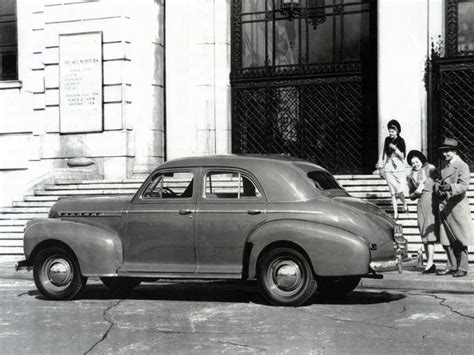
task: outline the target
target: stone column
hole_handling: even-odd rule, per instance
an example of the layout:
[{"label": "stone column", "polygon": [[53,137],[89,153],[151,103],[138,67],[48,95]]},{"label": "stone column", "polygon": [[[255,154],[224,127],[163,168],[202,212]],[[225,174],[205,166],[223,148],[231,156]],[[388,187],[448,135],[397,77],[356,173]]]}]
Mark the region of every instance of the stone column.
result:
[{"label": "stone column", "polygon": [[[428,31],[427,36],[428,56],[432,55],[431,54],[431,43],[438,44],[440,40],[443,40],[444,16],[444,0],[429,0],[428,3],[429,8],[428,19]],[[422,150],[426,155],[428,152],[428,118],[426,114],[422,122]],[[426,113],[428,113],[428,107],[425,108]]]},{"label": "stone column", "polygon": [[200,155],[230,152],[230,85],[229,81],[230,65],[230,0],[220,1],[198,0],[175,0],[166,2],[166,139],[168,159],[193,155]]},{"label": "stone column", "polygon": [[126,113],[128,129],[132,129],[134,134],[134,158],[133,174],[146,174],[158,166],[164,159],[164,69],[164,53],[165,49],[164,26],[164,0],[155,1],[151,0],[141,0],[137,2],[130,2],[130,9],[133,31],[133,35],[130,47],[130,55],[132,59],[130,63],[128,73],[131,84],[125,91],[130,93],[131,106],[129,105]]},{"label": "stone column", "polygon": [[424,79],[425,62],[429,47],[427,42],[428,14],[428,0],[378,0],[378,90],[379,112],[378,124],[379,146],[379,158],[382,152],[384,139],[388,134],[386,124],[391,119],[396,119],[400,122],[402,129],[401,136],[406,140],[407,152],[412,149],[421,149],[423,140],[423,122],[426,122],[426,94]]}]

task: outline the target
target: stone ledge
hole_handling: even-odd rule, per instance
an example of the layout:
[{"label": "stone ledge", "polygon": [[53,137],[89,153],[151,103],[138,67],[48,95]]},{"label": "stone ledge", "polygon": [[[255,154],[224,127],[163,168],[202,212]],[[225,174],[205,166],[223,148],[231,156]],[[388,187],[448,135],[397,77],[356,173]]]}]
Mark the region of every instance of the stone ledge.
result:
[{"label": "stone ledge", "polygon": [[22,87],[22,82],[18,80],[13,80],[9,81],[0,81],[0,90],[9,89],[21,89]]}]

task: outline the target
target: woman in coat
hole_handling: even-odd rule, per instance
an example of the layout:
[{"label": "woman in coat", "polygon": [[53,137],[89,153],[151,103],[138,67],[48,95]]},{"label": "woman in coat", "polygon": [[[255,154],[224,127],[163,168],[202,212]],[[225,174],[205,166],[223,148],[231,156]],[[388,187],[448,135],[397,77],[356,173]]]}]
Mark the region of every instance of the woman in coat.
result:
[{"label": "woman in coat", "polygon": [[410,199],[414,200],[418,199],[417,206],[417,214],[418,224],[427,259],[425,270],[422,271],[422,274],[429,274],[436,273],[436,267],[433,263],[435,243],[438,239],[439,234],[438,214],[439,210],[437,202],[437,197],[434,193],[434,184],[439,178],[439,172],[432,164],[428,163],[425,156],[421,151],[413,150],[407,154],[407,162],[413,167],[408,177],[408,181],[410,194]]},{"label": "woman in coat", "polygon": [[406,169],[404,161],[406,149],[405,140],[400,136],[401,126],[397,120],[390,120],[387,125],[389,135],[385,140],[381,158],[381,161],[384,161],[383,167],[379,167],[381,175],[386,179],[391,195],[392,205],[394,213],[394,218],[398,219],[398,209],[397,198],[399,198],[403,204],[404,212],[408,212],[407,203],[405,198],[406,184]]}]

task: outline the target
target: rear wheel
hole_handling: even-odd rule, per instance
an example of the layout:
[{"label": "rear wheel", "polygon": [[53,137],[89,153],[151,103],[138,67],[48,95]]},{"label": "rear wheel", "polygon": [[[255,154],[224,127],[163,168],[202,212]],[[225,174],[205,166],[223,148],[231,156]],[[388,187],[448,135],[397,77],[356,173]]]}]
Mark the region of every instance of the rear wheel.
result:
[{"label": "rear wheel", "polygon": [[360,276],[346,276],[342,277],[322,277],[318,279],[318,291],[321,295],[328,296],[340,296],[348,293],[354,290],[360,282],[361,278]]},{"label": "rear wheel", "polygon": [[68,300],[74,298],[85,286],[87,279],[81,275],[78,263],[74,255],[62,248],[58,247],[49,247],[39,252],[35,259],[33,275],[35,283],[39,291],[47,298],[57,300]]},{"label": "rear wheel", "polygon": [[259,261],[257,273],[258,282],[262,292],[266,299],[273,305],[286,306],[299,306],[305,304],[312,296],[317,288],[317,284],[313,276],[312,270],[310,265],[304,256],[298,251],[294,249],[285,247],[279,247],[266,252]]},{"label": "rear wheel", "polygon": [[138,278],[126,277],[101,277],[100,279],[106,287],[115,292],[120,293],[127,293],[131,291],[135,288],[139,286],[142,280]]}]

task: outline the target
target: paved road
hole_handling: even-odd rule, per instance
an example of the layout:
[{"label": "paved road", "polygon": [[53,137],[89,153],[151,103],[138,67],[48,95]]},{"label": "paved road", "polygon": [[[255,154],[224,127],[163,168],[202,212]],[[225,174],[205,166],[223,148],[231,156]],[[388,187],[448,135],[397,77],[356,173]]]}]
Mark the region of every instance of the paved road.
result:
[{"label": "paved road", "polygon": [[472,294],[436,294],[417,291],[388,291],[359,289],[339,300],[324,300],[316,297],[311,305],[298,308],[280,308],[268,306],[253,283],[203,282],[143,284],[125,299],[116,297],[97,281],[91,281],[80,299],[67,302],[47,301],[40,296],[31,280],[23,279],[0,279],[0,348],[2,354],[64,354],[197,353],[201,354],[218,353],[271,353],[307,354],[376,353],[423,354],[474,353],[474,314]]}]

